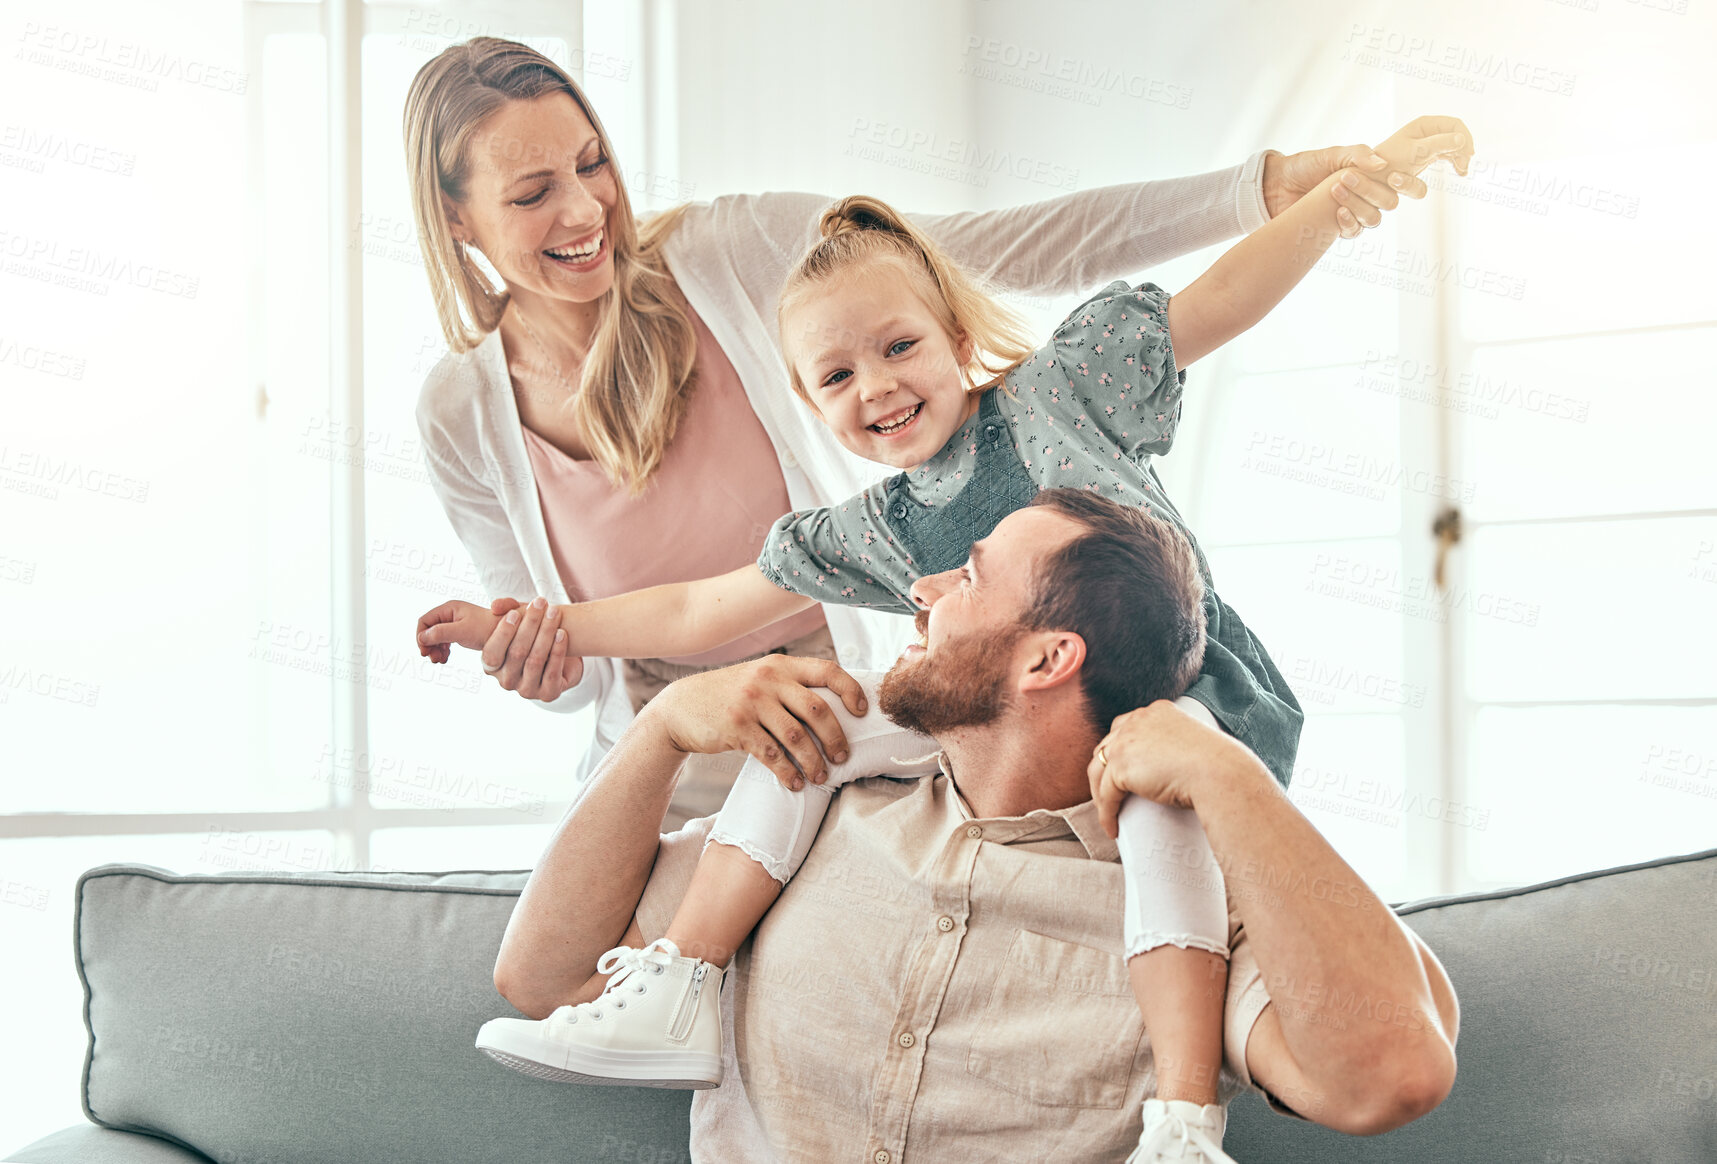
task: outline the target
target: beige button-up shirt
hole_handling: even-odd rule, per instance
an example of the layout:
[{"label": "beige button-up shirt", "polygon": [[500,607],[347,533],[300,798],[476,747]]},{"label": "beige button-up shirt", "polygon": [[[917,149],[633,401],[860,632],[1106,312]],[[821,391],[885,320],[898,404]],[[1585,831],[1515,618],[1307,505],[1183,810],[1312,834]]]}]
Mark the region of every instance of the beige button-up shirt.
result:
[{"label": "beige button-up shirt", "polygon": [[[1119,1161],[1137,1144],[1143,1099],[1155,1090],[1151,1049],[1122,958],[1123,871],[1092,803],[1009,818],[973,818],[943,760],[943,775],[915,781],[864,779],[842,787],[801,870],[737,956],[723,989],[725,1083],[696,1095],[692,1111],[693,1160],[892,1164],[1037,1159]],[[1252,1085],[1245,1069],[1246,1037],[1269,998],[1231,908],[1231,968],[1219,1102]],[[706,818],[666,837],[636,914],[646,941],[662,936],[683,894],[712,822]]]}]

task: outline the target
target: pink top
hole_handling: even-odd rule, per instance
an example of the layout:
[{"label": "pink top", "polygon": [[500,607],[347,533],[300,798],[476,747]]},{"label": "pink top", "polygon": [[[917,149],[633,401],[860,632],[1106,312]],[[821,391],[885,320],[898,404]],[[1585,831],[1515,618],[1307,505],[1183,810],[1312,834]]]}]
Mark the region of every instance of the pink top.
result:
[{"label": "pink top", "polygon": [[[683,419],[643,495],[634,498],[612,485],[594,461],[571,458],[527,427],[523,429],[554,562],[569,595],[575,600],[599,599],[655,585],[705,578],[755,563],[772,523],[792,509],[776,452],[748,400],[736,371],[700,318],[687,309],[697,336],[697,384]],[[686,664],[719,665],[770,650],[817,630],[825,621],[820,607],[814,607],[713,650],[667,661]]]}]

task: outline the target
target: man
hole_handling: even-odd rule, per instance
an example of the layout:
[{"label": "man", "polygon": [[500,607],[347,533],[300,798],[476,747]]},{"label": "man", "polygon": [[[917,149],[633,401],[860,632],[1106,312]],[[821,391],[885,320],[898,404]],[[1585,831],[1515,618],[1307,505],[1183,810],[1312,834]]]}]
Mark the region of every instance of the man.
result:
[{"label": "man", "polygon": [[[1117,803],[1128,793],[1194,810],[1226,875],[1231,912],[1222,1101],[1250,1083],[1281,1109],[1356,1135],[1384,1132],[1434,1109],[1453,1085],[1457,1004],[1443,969],[1292,806],[1261,762],[1239,743],[1164,700],[1116,718],[1107,736],[1092,725],[1086,685],[1112,665],[1099,642],[1042,620],[1044,569],[1075,541],[1102,537],[1091,514],[1108,503],[1052,491],[1002,521],[961,569],[923,579],[914,590],[927,643],[898,662],[884,686],[883,708],[932,731],[942,748],[942,776],[918,781],[858,780],[841,789],[802,868],[731,968],[726,1083],[699,1095],[692,1110],[695,1159],[871,1160],[1118,1159],[1137,1135],[1137,1113],[1155,1070],[1120,955],[1121,872],[1110,832]],[[678,766],[688,751],[723,749],[724,709],[737,692],[789,678],[831,687],[858,713],[851,679],[823,661],[771,659],[680,680],[648,706],[593,777],[521,896],[496,966],[497,989],[529,1016],[599,993],[598,955],[620,942],[639,947],[663,934],[708,833],[708,821],[657,839]],[[804,723],[827,743],[833,712],[811,710]]]}]

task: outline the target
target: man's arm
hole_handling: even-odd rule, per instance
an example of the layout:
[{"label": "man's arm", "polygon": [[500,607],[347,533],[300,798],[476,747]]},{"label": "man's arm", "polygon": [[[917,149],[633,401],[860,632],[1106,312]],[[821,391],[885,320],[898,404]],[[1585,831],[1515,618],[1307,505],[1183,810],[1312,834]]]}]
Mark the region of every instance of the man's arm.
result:
[{"label": "man's arm", "polygon": [[850,748],[836,715],[812,687],[830,688],[854,715],[863,715],[868,705],[859,683],[830,660],[772,656],[681,680],[662,692],[640,713],[594,773],[560,825],[516,905],[503,939],[493,976],[497,990],[524,1014],[540,1019],[562,1005],[594,998],[603,986],[594,969],[603,952],[624,942],[642,944],[633,918],[657,856],[660,826],[666,814],[679,766],[689,752],[749,751],[784,779],[822,770],[817,740],[832,759],[844,760]]},{"label": "man's arm", "polygon": [[634,913],[656,858],[660,830],[684,753],[674,748],[661,719],[645,707],[591,776],[582,795],[563,819],[519,899],[504,934],[493,977],[497,991],[526,1016],[541,1019],[560,1006],[587,1000],[597,961],[605,951],[621,943],[634,927]]},{"label": "man's arm", "polygon": [[1293,1001],[1291,1006],[1266,1005],[1247,1042],[1246,1065],[1255,1082],[1336,1130],[1368,1136],[1390,1130],[1435,1109],[1454,1085],[1458,1004],[1442,966],[1293,805],[1265,767],[1246,747],[1162,701],[1118,718],[1091,765],[1092,788],[1107,828],[1125,792],[1195,810],[1210,842],[1268,991]]},{"label": "man's arm", "polygon": [[1440,964],[1289,800],[1261,762],[1247,754],[1223,778],[1210,780],[1194,805],[1225,876],[1268,991],[1291,993],[1293,1005],[1265,1007],[1247,1044],[1247,1069],[1255,1081],[1278,1096],[1321,1096],[1318,1120],[1350,1134],[1379,1134],[1419,1118],[1440,1104],[1454,1084],[1458,1011],[1454,992]]}]

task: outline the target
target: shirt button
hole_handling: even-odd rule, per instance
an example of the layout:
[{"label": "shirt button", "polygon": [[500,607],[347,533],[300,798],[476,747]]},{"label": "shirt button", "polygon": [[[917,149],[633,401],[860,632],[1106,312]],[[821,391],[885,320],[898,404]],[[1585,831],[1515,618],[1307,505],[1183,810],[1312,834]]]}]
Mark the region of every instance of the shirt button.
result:
[{"label": "shirt button", "polygon": [[955,922],[950,916],[945,915],[937,919],[936,924],[939,930],[945,933],[950,931],[954,928]]},{"label": "shirt button", "polygon": [[902,1032],[898,1037],[898,1042],[901,1047],[906,1048],[911,1048],[915,1043],[915,1036],[909,1032]]},{"label": "shirt button", "polygon": [[974,839],[982,838],[983,830],[980,826],[972,825],[965,830],[967,838]]},{"label": "shirt button", "polygon": [[878,1149],[873,1155],[874,1164],[889,1164],[892,1158],[890,1153],[885,1149]]}]

